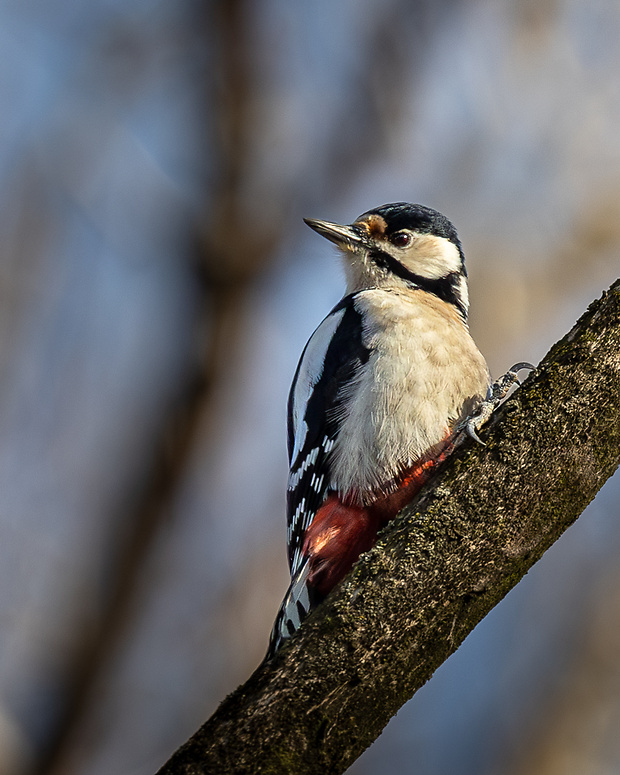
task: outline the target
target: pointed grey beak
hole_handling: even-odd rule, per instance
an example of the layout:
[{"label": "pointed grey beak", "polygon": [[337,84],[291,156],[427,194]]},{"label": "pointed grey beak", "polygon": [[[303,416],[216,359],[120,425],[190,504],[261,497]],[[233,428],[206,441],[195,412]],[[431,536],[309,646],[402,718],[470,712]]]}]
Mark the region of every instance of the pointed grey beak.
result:
[{"label": "pointed grey beak", "polygon": [[346,226],[316,219],[303,218],[304,222],[315,231],[341,248],[347,250],[355,250],[364,243],[363,234],[353,226]]}]

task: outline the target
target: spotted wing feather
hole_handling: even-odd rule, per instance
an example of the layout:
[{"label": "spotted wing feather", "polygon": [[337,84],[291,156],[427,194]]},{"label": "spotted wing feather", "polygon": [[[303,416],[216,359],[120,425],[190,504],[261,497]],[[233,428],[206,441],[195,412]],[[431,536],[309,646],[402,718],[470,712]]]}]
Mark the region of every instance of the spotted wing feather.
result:
[{"label": "spotted wing feather", "polygon": [[360,367],[367,362],[370,352],[364,345],[361,315],[354,307],[355,294],[344,298],[332,311],[313,334],[302,354],[290,391],[288,407],[288,442],[290,469],[287,496],[288,555],[291,574],[291,583],[280,608],[271,635],[268,657],[273,655],[283,641],[297,629],[310,609],[319,602],[308,582],[309,565],[303,554],[304,537],[332,485],[330,473],[330,454],[339,429],[340,418],[346,409],[343,405],[350,393],[347,388],[355,378]]},{"label": "spotted wing feather", "polygon": [[289,453],[290,467],[287,497],[288,556],[292,577],[301,565],[304,536],[332,484],[330,474],[330,454],[339,429],[339,422],[343,412],[343,403],[348,396],[347,386],[354,381],[359,369],[368,359],[370,352],[363,344],[362,319],[354,304],[355,294],[344,298],[331,312],[311,337],[303,353],[290,391],[288,409]]}]

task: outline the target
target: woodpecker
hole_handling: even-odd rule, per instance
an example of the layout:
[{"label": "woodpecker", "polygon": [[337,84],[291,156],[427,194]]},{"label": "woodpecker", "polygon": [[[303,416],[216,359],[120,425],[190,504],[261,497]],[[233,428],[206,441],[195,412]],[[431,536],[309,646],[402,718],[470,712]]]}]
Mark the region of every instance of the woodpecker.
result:
[{"label": "woodpecker", "polygon": [[465,433],[480,441],[476,432],[515,381],[520,368],[534,368],[527,364],[517,364],[493,385],[486,362],[469,333],[467,318],[469,302],[463,250],[454,226],[443,214],[422,205],[398,202],[381,206],[359,216],[350,226],[306,218],[306,224],[340,248],[346,277],[346,294],[315,330],[304,349],[291,386],[288,404],[288,447],[290,468],[287,495],[288,560],[292,579],[272,629],[267,659],[273,654],[376,540],[377,532],[419,491]]}]

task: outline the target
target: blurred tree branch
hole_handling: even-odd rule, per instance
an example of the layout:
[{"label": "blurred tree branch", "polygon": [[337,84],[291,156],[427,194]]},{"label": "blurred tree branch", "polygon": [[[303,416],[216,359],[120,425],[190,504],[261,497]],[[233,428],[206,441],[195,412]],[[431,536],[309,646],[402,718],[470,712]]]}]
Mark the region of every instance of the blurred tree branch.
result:
[{"label": "blurred tree branch", "polygon": [[158,531],[168,516],[171,504],[199,436],[213,417],[215,389],[236,359],[243,326],[244,301],[249,290],[268,264],[280,226],[276,220],[268,224],[268,230],[253,228],[243,209],[245,179],[251,143],[252,57],[248,50],[247,0],[218,0],[208,8],[197,11],[207,39],[214,41],[219,65],[215,97],[207,94],[207,99],[217,104],[214,157],[219,161],[212,193],[211,218],[197,226],[191,259],[194,263],[198,301],[196,330],[204,335],[197,348],[194,362],[169,411],[162,419],[149,470],[129,508],[128,517],[120,522],[130,526],[120,539],[106,604],[93,631],[81,634],[75,648],[71,673],[66,682],[66,698],[51,735],[39,754],[32,773],[65,773],[66,760],[76,728],[91,703],[97,678],[126,624],[135,588]]},{"label": "blurred tree branch", "polygon": [[620,463],[620,279],[600,299],[592,304],[573,329],[551,349],[535,373],[490,420],[485,447],[466,444],[453,455],[428,489],[400,514],[336,590],[271,662],[262,664],[247,682],[226,699],[212,717],[159,771],[159,775],[226,773],[342,773],[380,733],[391,717],[456,649],[478,622],[495,606],[579,515]]},{"label": "blurred tree branch", "polygon": [[[260,199],[248,195],[256,158],[261,155],[261,143],[269,140],[270,126],[262,126],[255,113],[262,55],[253,38],[252,5],[245,0],[218,0],[204,7],[197,7],[197,24],[206,42],[213,46],[214,69],[205,84],[205,123],[210,125],[213,141],[209,151],[216,167],[209,198],[196,229],[193,258],[198,296],[197,330],[201,335],[195,359],[168,413],[162,417],[149,468],[122,520],[123,530],[112,570],[108,596],[96,626],[87,632],[78,632],[65,682],[65,695],[52,729],[37,755],[32,774],[49,775],[64,772],[77,727],[94,703],[95,683],[128,622],[134,590],[154,541],[165,519],[198,439],[213,418],[215,388],[222,383],[236,361],[245,328],[245,309],[248,295],[273,258],[290,207],[291,195],[262,180],[256,188],[264,192]],[[367,43],[370,54],[362,60],[349,96],[341,105],[342,121],[335,121],[326,153],[325,186],[331,190],[349,188],[360,173],[381,154],[388,131],[398,125],[396,112],[402,111],[401,89],[412,71],[406,64],[409,49],[391,50],[389,57],[379,56],[394,26],[411,4],[396,0],[380,14],[381,23],[371,29]],[[426,40],[423,32],[439,22],[438,5],[426,1],[416,11],[407,11],[422,50]]]}]

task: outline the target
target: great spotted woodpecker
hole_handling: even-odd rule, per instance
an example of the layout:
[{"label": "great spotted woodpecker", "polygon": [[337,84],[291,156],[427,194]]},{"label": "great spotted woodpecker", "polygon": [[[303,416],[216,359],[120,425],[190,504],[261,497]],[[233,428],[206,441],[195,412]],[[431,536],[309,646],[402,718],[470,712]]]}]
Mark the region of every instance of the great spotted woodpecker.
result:
[{"label": "great spotted woodpecker", "polygon": [[468,294],[463,251],[453,224],[439,212],[420,205],[395,203],[369,210],[348,227],[310,218],[305,223],[337,246],[343,255],[347,286],[345,295],[314,332],[303,351],[290,391],[288,407],[288,446],[290,467],[287,498],[288,552],[291,582],[274,624],[267,657],[271,656],[374,542],[378,531],[417,493],[464,432],[479,440],[476,431],[516,380],[518,369],[534,367],[519,363],[492,386],[486,362],[471,337],[467,326]]}]

